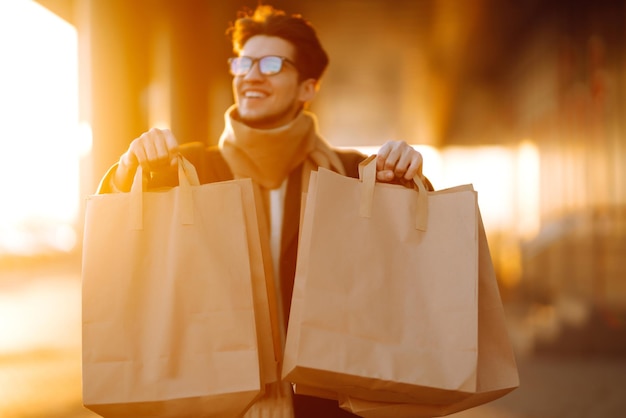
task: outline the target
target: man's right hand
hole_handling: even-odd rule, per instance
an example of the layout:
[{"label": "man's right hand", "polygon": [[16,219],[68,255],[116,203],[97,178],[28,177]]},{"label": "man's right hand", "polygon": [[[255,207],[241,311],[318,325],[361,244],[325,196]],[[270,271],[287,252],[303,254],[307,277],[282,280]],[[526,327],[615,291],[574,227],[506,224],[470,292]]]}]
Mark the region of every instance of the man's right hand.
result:
[{"label": "man's right hand", "polygon": [[153,128],[132,141],[128,149],[120,158],[118,166],[115,174],[114,181],[116,188],[122,191],[129,191],[137,168],[140,164],[144,173],[156,172],[167,169],[176,163],[176,158],[178,150],[178,141],[169,129],[161,129]]}]

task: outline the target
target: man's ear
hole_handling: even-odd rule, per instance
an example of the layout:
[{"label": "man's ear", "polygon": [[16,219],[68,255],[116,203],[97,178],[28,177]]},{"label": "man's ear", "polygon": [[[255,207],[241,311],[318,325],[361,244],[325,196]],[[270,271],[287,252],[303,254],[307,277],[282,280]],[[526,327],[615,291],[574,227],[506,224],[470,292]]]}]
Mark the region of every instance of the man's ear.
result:
[{"label": "man's ear", "polygon": [[300,100],[305,103],[312,101],[316,95],[318,90],[318,80],[310,78],[303,81],[300,85]]}]

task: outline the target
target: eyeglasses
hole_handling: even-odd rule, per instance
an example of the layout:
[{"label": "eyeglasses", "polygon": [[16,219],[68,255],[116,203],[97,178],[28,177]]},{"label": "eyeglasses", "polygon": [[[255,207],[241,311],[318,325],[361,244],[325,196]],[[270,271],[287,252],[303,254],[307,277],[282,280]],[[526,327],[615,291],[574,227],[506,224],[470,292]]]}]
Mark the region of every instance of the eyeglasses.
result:
[{"label": "eyeglasses", "polygon": [[230,73],[234,76],[244,76],[250,71],[257,61],[259,64],[259,70],[261,74],[268,76],[278,74],[282,69],[285,61],[295,67],[295,63],[287,58],[279,56],[265,56],[258,58],[253,58],[246,56],[241,56],[239,57],[234,57],[229,59],[228,62],[230,66]]}]

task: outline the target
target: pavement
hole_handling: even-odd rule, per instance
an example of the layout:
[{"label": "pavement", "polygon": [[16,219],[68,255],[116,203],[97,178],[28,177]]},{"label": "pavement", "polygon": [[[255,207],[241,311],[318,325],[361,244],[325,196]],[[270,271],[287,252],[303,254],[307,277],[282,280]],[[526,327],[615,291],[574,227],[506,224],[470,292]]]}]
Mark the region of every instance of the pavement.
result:
[{"label": "pavement", "polygon": [[[53,257],[35,262],[15,262],[0,264],[0,418],[86,418],[99,416],[83,407],[81,398],[80,283],[80,261],[78,257]],[[533,350],[534,337],[528,333],[528,318],[511,316],[510,332],[517,355],[521,386],[506,396],[490,403],[449,416],[458,418],[626,418],[626,354],[615,350],[588,352],[577,350]]]}]

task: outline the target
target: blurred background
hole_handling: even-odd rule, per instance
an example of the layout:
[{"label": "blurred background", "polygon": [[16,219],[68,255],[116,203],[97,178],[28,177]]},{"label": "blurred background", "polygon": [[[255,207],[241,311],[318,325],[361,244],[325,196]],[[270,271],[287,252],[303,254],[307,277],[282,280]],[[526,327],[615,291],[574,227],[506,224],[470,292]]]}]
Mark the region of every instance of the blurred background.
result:
[{"label": "blurred background", "polygon": [[[279,0],[267,3],[305,17],[314,23],[330,56],[330,65],[312,109],[318,116],[322,135],[336,146],[359,147],[373,153],[387,139],[403,139],[419,148],[425,159],[424,171],[438,189],[468,183],[476,187],[520,370],[521,388],[494,403],[455,415],[461,417],[620,417],[626,414],[626,167],[626,1],[528,0],[513,2],[498,0]],[[109,166],[125,151],[130,141],[152,126],[170,127],[180,141],[216,143],[223,127],[223,112],[232,102],[226,59],[233,54],[224,31],[242,7],[254,8],[258,1],[179,0],[1,0],[0,5],[0,307],[0,417],[96,417],[81,406],[80,345],[80,281],[83,204]]]}]

